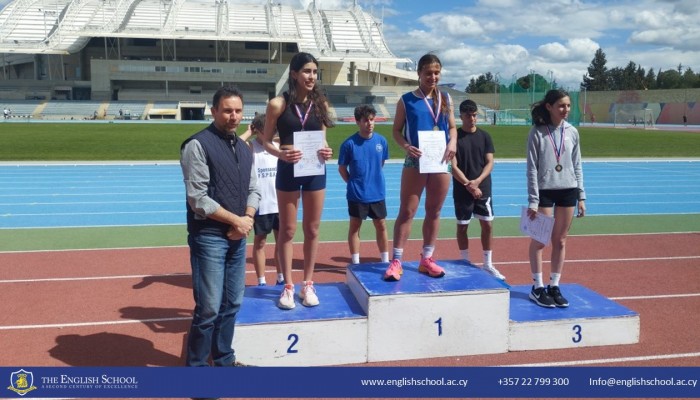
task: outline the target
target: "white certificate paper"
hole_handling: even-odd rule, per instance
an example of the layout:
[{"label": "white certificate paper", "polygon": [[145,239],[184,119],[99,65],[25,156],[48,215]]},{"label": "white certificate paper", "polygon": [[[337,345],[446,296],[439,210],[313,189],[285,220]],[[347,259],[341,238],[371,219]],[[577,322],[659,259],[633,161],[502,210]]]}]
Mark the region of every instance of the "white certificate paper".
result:
[{"label": "white certificate paper", "polygon": [[294,166],[294,177],[299,177],[321,175],[325,174],[325,160],[318,154],[318,150],[325,147],[325,136],[323,131],[319,130],[317,131],[298,131],[293,133],[293,141],[295,149],[301,150],[302,154],[302,158]]},{"label": "white certificate paper", "polygon": [[418,131],[419,147],[422,154],[419,160],[419,173],[448,173],[448,162],[442,162],[446,148],[445,132],[440,130],[433,130],[431,131]]},{"label": "white certificate paper", "polygon": [[535,219],[531,220],[527,213],[528,208],[523,206],[521,212],[520,229],[522,233],[545,245],[549,243],[551,236],[554,223],[554,217],[545,215],[537,212]]}]

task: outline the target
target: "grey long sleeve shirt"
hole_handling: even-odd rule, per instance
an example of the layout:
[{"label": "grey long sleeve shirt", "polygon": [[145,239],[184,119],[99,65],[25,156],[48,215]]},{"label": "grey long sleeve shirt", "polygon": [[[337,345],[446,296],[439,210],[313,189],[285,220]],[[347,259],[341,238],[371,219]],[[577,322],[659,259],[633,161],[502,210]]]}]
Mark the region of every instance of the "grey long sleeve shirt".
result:
[{"label": "grey long sleeve shirt", "polygon": [[[579,188],[579,200],[585,200],[586,196],[584,188],[579,134],[576,127],[563,120],[565,135],[564,149],[558,161],[546,126],[533,126],[529,132],[527,148],[527,171],[528,207],[537,210],[539,202],[539,189],[558,189]],[[562,166],[562,170],[558,172],[554,169],[558,163]],[[557,129],[551,133],[557,135],[561,132]]]},{"label": "grey long sleeve shirt", "polygon": [[[187,202],[198,217],[205,218],[214,213],[220,206],[220,204],[208,196],[207,188],[210,179],[209,170],[206,160],[206,155],[199,141],[195,140],[190,140],[182,150],[180,163],[183,173]],[[255,169],[252,167],[249,188],[249,193],[247,199],[247,207],[258,209],[261,196],[257,186],[257,175]]]}]

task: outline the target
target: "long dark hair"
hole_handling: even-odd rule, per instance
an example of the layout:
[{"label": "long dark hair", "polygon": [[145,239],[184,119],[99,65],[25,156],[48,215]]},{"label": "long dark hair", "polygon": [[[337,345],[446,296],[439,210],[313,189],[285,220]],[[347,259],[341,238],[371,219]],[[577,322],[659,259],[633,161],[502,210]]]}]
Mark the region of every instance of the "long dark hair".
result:
[{"label": "long dark hair", "polygon": [[[298,99],[298,95],[295,81],[292,76],[292,72],[298,72],[308,63],[314,63],[318,68],[319,64],[313,55],[303,52],[299,52],[293,56],[290,62],[288,80],[288,84],[289,102],[288,107],[295,103],[299,103],[301,99]],[[319,84],[317,80],[308,96],[308,100],[314,101],[314,106],[312,112],[321,123],[327,127],[333,127],[334,124],[330,117],[328,108],[329,102],[323,91],[319,88]]]},{"label": "long dark hair", "polygon": [[[442,64],[440,60],[436,55],[431,53],[427,53],[420,58],[417,65],[417,71],[419,75],[422,70],[427,66],[433,64],[439,64],[442,70]],[[446,96],[444,92],[439,92],[442,99],[441,113],[449,114],[450,111],[448,101]],[[419,84],[420,87],[420,81]],[[425,94],[428,95],[428,93]]]},{"label": "long dark hair", "polygon": [[560,89],[552,89],[547,92],[542,100],[534,103],[531,110],[532,124],[540,126],[545,125],[549,125],[552,123],[550,114],[546,107],[547,104],[552,105],[562,98],[567,97],[571,97],[567,91]]}]

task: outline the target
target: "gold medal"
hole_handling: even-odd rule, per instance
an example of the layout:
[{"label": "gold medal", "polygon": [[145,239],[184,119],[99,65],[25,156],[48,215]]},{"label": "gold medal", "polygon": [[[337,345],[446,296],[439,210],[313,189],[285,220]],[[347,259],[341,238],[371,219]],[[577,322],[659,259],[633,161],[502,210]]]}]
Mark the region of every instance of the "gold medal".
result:
[{"label": "gold medal", "polygon": [[563,168],[562,165],[558,164],[557,164],[555,168],[555,169],[557,172],[561,172]]},{"label": "gold medal", "polygon": [[438,131],[439,129],[439,128],[437,125],[433,127],[433,129],[434,131]]}]

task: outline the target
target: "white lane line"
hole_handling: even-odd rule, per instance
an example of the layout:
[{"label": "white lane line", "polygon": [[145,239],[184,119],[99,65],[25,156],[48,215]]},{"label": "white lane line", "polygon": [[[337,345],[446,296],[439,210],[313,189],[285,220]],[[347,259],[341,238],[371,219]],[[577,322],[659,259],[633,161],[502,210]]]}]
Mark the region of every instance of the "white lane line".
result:
[{"label": "white lane line", "polygon": [[[147,275],[129,275],[81,277],[48,278],[26,279],[18,279],[0,280],[0,284],[23,283],[28,283],[74,281],[106,280],[115,279],[140,279],[149,278],[168,277],[189,276],[189,273],[177,273],[175,274]],[[673,257],[658,257],[607,259],[596,259],[568,260],[565,262],[572,263],[593,263],[616,262],[633,262],[656,261],[671,261],[700,259],[700,256],[677,256]],[[513,261],[509,262],[498,262],[497,264],[502,265],[529,264],[529,261]],[[331,271],[336,271],[342,267],[335,268],[321,267],[314,270],[318,272]],[[246,274],[251,274],[255,271],[246,270]],[[271,269],[265,272],[272,272]]]},{"label": "white lane line", "polygon": [[688,293],[684,294],[679,294],[657,295],[635,296],[630,296],[612,297],[608,299],[612,300],[641,300],[658,299],[677,298],[696,297],[700,296],[700,293]]},{"label": "white lane line", "polygon": [[700,357],[700,352],[696,352],[694,353],[689,353],[667,354],[617,358],[599,359],[589,360],[577,360],[557,362],[545,363],[518,364],[516,365],[501,365],[505,367],[540,367],[563,366],[588,365],[593,364],[603,364],[629,362],[635,362],[659,360],[685,358],[689,358]]},{"label": "white lane line", "polygon": [[72,327],[89,327],[111,325],[119,325],[128,324],[145,323],[143,324],[190,320],[193,318],[191,317],[180,317],[164,318],[144,319],[140,320],[134,319],[110,321],[100,321],[76,323],[47,324],[35,325],[24,325],[4,326],[0,326],[0,331],[5,330],[15,330],[38,329],[47,329],[56,328],[60,329]]}]

